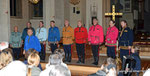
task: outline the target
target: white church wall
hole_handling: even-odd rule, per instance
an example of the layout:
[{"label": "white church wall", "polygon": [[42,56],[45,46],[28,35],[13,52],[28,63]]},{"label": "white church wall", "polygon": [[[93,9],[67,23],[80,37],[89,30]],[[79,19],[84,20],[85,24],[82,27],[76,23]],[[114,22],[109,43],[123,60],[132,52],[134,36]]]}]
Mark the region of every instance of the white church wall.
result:
[{"label": "white church wall", "polygon": [[32,27],[36,30],[39,26],[39,22],[44,20],[42,19],[30,19],[31,24],[32,22]]},{"label": "white church wall", "polygon": [[70,20],[70,5],[69,0],[64,0],[64,19]]},{"label": "white church wall", "polygon": [[[81,2],[77,5],[70,4],[70,24],[73,28],[77,27],[77,22],[78,20],[82,20],[81,15],[82,12],[81,7]],[[77,9],[81,12],[78,14],[76,13]],[[73,13],[73,7],[75,7],[75,13]]]},{"label": "white church wall", "polygon": [[11,0],[0,0],[0,41],[9,41],[10,29],[10,11],[9,13],[10,7],[9,9],[10,5],[9,7],[9,1]]},{"label": "white church wall", "polygon": [[25,28],[27,23],[29,20],[29,13],[28,15],[29,11],[28,9],[29,9],[28,5],[28,1],[26,0],[22,0],[22,17],[21,18],[13,17],[10,18],[10,23],[11,31],[13,31],[13,27],[16,26],[18,26],[20,32],[22,32],[24,28]]},{"label": "white church wall", "polygon": [[44,20],[45,26],[48,30],[50,23],[51,20],[54,20],[53,15],[54,17],[55,12],[54,14],[55,11],[52,10],[55,10],[54,5],[54,0],[44,0],[43,13],[44,14],[43,19],[30,19],[29,16],[29,5],[28,7],[29,3],[28,0],[22,0],[22,17],[20,18],[15,17],[11,17],[10,21],[11,31],[13,31],[13,28],[14,26],[18,26],[20,32],[22,32],[24,28],[25,28],[28,21],[31,21],[33,27],[36,29],[38,28],[39,22],[40,21]]},{"label": "white church wall", "polygon": [[19,33],[20,32],[22,32],[24,28],[25,28],[28,21],[28,20],[23,19],[11,18],[10,21],[11,32],[15,29],[12,27],[17,26],[18,26]]},{"label": "white church wall", "polygon": [[134,20],[133,13],[124,13],[123,18],[122,16],[121,20],[126,20],[128,24],[128,25],[132,30],[134,27],[134,25],[133,18]]}]

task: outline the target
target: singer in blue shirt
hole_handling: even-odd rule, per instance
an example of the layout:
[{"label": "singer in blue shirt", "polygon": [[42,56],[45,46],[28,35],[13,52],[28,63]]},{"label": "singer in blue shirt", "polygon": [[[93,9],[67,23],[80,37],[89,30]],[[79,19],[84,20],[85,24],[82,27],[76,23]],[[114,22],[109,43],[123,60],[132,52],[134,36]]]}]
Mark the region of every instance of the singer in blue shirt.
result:
[{"label": "singer in blue shirt", "polygon": [[35,35],[35,31],[31,24],[31,22],[28,22],[27,25],[26,29],[25,27],[22,33],[22,36],[21,37],[24,42],[25,40],[25,39],[28,34],[27,32],[29,28],[31,28],[33,32],[33,35]]},{"label": "singer in blue shirt", "polygon": [[40,59],[44,61],[45,59],[46,51],[45,53],[46,48],[46,44],[47,36],[47,31],[45,27],[44,28],[44,23],[45,22],[41,21],[40,20],[39,27],[36,31],[36,36],[39,40],[41,45],[41,48]]},{"label": "singer in blue shirt", "polygon": [[26,36],[25,40],[24,51],[24,55],[26,50],[27,51],[30,49],[34,49],[38,52],[41,52],[41,46],[39,41],[37,37],[33,35],[33,33],[32,29],[28,29],[27,34],[28,32],[28,36]]},{"label": "singer in blue shirt", "polygon": [[58,27],[55,26],[55,21],[52,21],[50,22],[51,26],[49,29],[48,38],[48,42],[51,48],[52,53],[54,53],[55,49],[57,49],[57,44],[59,43],[60,39],[60,33]]}]

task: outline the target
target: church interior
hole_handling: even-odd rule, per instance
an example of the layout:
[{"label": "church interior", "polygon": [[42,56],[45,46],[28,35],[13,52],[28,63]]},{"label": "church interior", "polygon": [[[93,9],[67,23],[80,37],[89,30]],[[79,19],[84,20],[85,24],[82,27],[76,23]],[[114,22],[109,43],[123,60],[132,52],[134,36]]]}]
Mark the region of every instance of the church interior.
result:
[{"label": "church interior", "polygon": [[[139,55],[141,62],[141,68],[139,73],[139,76],[143,76],[146,70],[150,68],[150,29],[149,31],[150,25],[149,21],[150,19],[150,0],[0,0],[0,42],[4,41],[9,42],[11,33],[12,32],[14,31],[14,27],[18,27],[18,31],[22,33],[28,22],[31,22],[32,26],[35,30],[40,27],[39,26],[39,22],[42,20],[47,31],[47,37],[48,35],[48,30],[50,26],[51,21],[55,21],[55,25],[59,28],[60,34],[59,49],[63,49],[63,33],[62,35],[64,24],[65,24],[65,20],[69,20],[69,24],[74,30],[77,26],[80,19],[82,22],[83,27],[85,27],[89,32],[89,28],[93,25],[93,19],[96,18],[98,22],[99,25],[102,26],[104,35],[104,40],[106,37],[107,33],[107,29],[109,26],[109,21],[113,19],[115,21],[115,25],[120,32],[122,29],[120,22],[125,19],[127,22],[128,27],[132,30],[133,30],[133,45],[136,45],[140,47]],[[99,70],[101,66],[107,59],[107,48],[105,44],[105,40],[104,41],[100,46],[98,50],[98,57],[99,61],[98,65],[93,65],[92,62],[94,61],[92,51],[92,47],[88,43],[88,39],[85,45],[85,62],[84,64],[76,63],[78,60],[78,55],[76,49],[76,44],[74,39],[72,46],[71,44],[71,48],[72,60],[71,62],[65,62],[71,72],[71,76],[94,76],[94,75],[89,75],[95,73]],[[46,45],[44,46],[46,54],[45,60],[40,62],[42,69],[45,69],[48,62],[50,56],[52,52],[47,39],[46,41]],[[19,60],[23,61],[25,59],[23,53],[24,49],[22,44],[20,55],[19,53],[19,57],[20,56]],[[117,62],[117,58],[116,57],[116,61],[117,69],[122,66],[121,62]],[[119,59],[119,53],[120,53],[118,48],[116,48],[116,55]],[[138,75],[132,74],[132,76],[138,76]],[[100,75],[96,75],[95,76],[99,76]],[[118,76],[120,75],[115,75]],[[123,75],[126,76],[128,75]]]}]

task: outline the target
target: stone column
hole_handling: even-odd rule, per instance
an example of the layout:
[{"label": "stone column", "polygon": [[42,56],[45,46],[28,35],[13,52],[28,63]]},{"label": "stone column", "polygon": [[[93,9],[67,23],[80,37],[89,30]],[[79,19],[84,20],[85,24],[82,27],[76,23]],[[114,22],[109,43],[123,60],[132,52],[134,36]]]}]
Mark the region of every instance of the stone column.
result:
[{"label": "stone column", "polygon": [[43,18],[44,24],[47,29],[48,30],[50,26],[50,21],[53,20],[54,20],[55,14],[55,0],[43,0]]},{"label": "stone column", "polygon": [[90,25],[90,0],[86,0],[86,28],[89,29]]},{"label": "stone column", "polygon": [[56,23],[55,24],[59,29],[60,33],[60,37],[62,37],[62,31],[64,24],[64,0],[55,0],[55,19]]},{"label": "stone column", "polygon": [[10,5],[10,0],[0,0],[0,41],[9,41],[10,29],[10,6],[9,3]]},{"label": "stone column", "polygon": [[109,22],[111,18],[112,17],[107,17],[106,18],[105,13],[111,12],[112,7],[111,9],[110,6],[110,0],[103,0],[103,20],[102,18],[103,25],[102,23],[104,35],[106,35],[107,29],[109,26]]},{"label": "stone column", "polygon": [[97,16],[99,24],[102,26],[103,26],[102,23],[103,25],[102,19],[103,21],[103,7],[104,9],[102,2],[103,4],[103,0],[97,0],[98,4],[98,18]]},{"label": "stone column", "polygon": [[[55,16],[55,0],[43,0],[43,20],[44,24],[47,29],[47,33],[48,33],[48,31],[50,27],[50,21],[53,20],[54,20]],[[48,42],[46,48],[46,53],[47,53],[51,52],[49,50]],[[47,34],[47,38],[48,38],[48,34]]]}]

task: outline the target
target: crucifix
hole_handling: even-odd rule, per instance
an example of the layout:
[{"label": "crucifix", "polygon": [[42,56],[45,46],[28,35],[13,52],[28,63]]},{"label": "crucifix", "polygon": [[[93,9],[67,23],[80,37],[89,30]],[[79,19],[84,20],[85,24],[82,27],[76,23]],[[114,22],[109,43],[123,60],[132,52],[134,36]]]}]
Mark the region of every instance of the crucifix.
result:
[{"label": "crucifix", "polygon": [[115,22],[115,17],[118,16],[122,16],[124,14],[122,13],[116,13],[115,10],[115,5],[112,5],[112,13],[105,13],[105,16],[112,16],[112,20],[114,20]]}]

